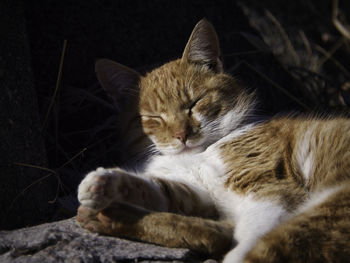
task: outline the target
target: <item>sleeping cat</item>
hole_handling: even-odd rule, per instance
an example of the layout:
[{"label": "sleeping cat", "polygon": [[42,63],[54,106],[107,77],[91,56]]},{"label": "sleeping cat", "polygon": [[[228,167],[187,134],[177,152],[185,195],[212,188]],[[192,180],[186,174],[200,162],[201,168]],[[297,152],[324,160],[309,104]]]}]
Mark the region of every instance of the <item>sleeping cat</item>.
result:
[{"label": "sleeping cat", "polygon": [[83,227],[94,232],[144,241],[171,247],[186,247],[221,258],[226,262],[344,262],[350,259],[350,120],[342,118],[281,117],[259,122],[250,121],[255,103],[254,94],[248,93],[236,83],[235,79],[223,72],[217,35],[211,24],[202,19],[195,27],[180,59],[172,61],[143,76],[133,70],[109,60],[99,60],[96,65],[97,76],[104,87],[117,97],[124,93],[138,94],[135,108],[141,119],[143,131],[153,143],[156,150],[160,153],[153,156],[142,171],[132,172],[117,168],[100,168],[88,174],[79,186],[78,195],[81,206],[78,211],[77,221]]}]

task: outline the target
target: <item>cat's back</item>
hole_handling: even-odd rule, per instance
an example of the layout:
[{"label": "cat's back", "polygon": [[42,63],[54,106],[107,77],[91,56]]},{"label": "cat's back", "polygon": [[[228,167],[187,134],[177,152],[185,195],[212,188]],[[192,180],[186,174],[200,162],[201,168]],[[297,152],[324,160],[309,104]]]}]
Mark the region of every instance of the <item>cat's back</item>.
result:
[{"label": "cat's back", "polygon": [[[349,160],[350,154],[350,121],[344,118],[321,119],[317,118],[286,117],[274,119],[252,126],[239,132],[235,131],[217,143],[215,147],[225,168],[226,187],[242,194],[253,193],[264,196],[280,195],[281,191],[285,193],[285,202],[293,206],[302,200],[306,192],[318,188],[332,186],[350,178],[350,164]],[[293,200],[294,196],[299,196],[297,200]]]}]

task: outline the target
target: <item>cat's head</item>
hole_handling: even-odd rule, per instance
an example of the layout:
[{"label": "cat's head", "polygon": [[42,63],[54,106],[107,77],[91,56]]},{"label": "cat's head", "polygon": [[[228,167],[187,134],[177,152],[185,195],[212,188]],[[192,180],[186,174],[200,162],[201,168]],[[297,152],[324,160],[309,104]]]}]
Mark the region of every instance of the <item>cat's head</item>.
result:
[{"label": "cat's head", "polygon": [[164,154],[176,154],[186,151],[201,151],[233,130],[239,127],[246,119],[253,107],[253,96],[245,92],[232,77],[224,73],[222,64],[217,36],[212,25],[205,20],[201,20],[195,27],[186,46],[181,59],[172,61],[152,71],[143,77],[131,69],[109,60],[99,60],[96,64],[96,72],[101,83],[119,104],[123,99],[123,94],[131,94],[127,91],[137,91],[138,96],[137,100],[138,112],[141,117],[143,131],[154,143],[159,151]]}]

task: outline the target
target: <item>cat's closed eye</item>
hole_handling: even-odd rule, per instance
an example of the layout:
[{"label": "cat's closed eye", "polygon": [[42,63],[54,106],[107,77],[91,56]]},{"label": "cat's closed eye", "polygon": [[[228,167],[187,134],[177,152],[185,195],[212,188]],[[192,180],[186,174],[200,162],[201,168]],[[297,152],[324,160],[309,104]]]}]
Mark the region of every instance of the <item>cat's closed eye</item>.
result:
[{"label": "cat's closed eye", "polygon": [[141,115],[141,118],[144,119],[153,119],[162,120],[162,117],[159,115]]},{"label": "cat's closed eye", "polygon": [[191,116],[193,112],[193,109],[202,98],[203,97],[198,97],[200,98],[195,99],[187,108],[188,115]]}]

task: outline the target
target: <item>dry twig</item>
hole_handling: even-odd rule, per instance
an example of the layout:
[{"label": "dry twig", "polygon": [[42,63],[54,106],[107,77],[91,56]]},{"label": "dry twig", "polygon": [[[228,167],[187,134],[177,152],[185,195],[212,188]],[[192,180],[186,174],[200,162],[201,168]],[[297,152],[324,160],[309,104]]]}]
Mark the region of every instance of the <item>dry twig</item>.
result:
[{"label": "dry twig", "polygon": [[66,51],[67,44],[67,40],[64,40],[63,47],[61,55],[60,63],[59,68],[58,75],[54,92],[53,97],[52,95],[51,100],[47,111],[42,125],[42,130],[44,130],[47,124],[48,119],[57,96],[61,81],[62,77],[62,72],[64,59]]},{"label": "dry twig", "polygon": [[298,66],[300,65],[300,61],[299,57],[294,48],[291,41],[288,36],[287,34],[279,22],[273,14],[267,10],[265,12],[267,17],[274,23],[276,27],[279,31],[286,45],[286,46],[290,53],[293,59],[296,66]]},{"label": "dry twig", "polygon": [[339,1],[337,0],[333,0],[332,5],[332,21],[335,27],[341,34],[343,36],[348,40],[350,40],[350,34],[349,25],[345,25],[338,19],[339,13],[339,9],[338,5]]}]

